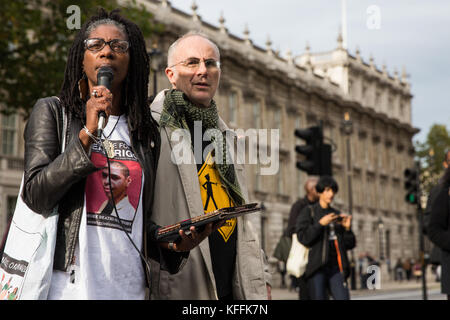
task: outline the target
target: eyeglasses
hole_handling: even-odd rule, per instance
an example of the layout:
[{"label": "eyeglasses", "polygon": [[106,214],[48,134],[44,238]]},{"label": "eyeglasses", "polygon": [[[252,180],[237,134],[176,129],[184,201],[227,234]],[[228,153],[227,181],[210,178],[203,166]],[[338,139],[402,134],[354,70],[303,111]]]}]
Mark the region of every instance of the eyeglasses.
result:
[{"label": "eyeglasses", "polygon": [[125,40],[115,39],[111,40],[107,42],[104,39],[100,38],[92,38],[84,40],[85,49],[87,49],[94,52],[102,50],[105,46],[107,43],[113,51],[119,53],[124,53],[128,50],[129,46],[129,42]]},{"label": "eyeglasses", "polygon": [[209,59],[203,60],[196,58],[190,58],[183,61],[177,63],[169,67],[170,68],[180,64],[188,68],[193,70],[197,70],[199,68],[201,61],[205,61],[204,62],[206,69],[211,70],[216,70],[220,69],[220,61],[217,61],[213,59]]}]

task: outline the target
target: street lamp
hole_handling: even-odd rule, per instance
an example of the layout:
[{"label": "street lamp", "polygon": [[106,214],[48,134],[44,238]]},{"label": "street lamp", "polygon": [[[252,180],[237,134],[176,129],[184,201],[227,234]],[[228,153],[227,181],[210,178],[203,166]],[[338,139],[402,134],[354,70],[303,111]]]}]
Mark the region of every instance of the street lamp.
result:
[{"label": "street lamp", "polygon": [[148,54],[150,61],[150,67],[151,71],[153,74],[153,93],[149,98],[150,101],[153,101],[157,94],[157,74],[160,70],[162,66],[162,57],[163,59],[162,51],[158,49],[157,44],[155,43],[147,54]]},{"label": "street lamp", "polygon": [[353,206],[352,189],[352,173],[351,156],[351,152],[350,137],[353,132],[353,124],[351,120],[350,121],[350,116],[349,112],[345,112],[344,117],[344,119],[342,123],[342,127],[344,132],[346,136],[346,156],[347,168],[348,190],[348,210],[350,215],[352,215]]},{"label": "street lamp", "polygon": [[[349,112],[344,112],[344,119],[342,122],[342,129],[346,137],[346,155],[347,169],[348,191],[348,211],[349,215],[353,215],[353,208],[352,185],[352,174],[350,137],[353,132],[353,124],[351,120],[350,121],[350,116]],[[351,289],[354,290],[356,289],[356,278],[355,271],[356,273],[354,254],[353,248],[351,251]]]}]

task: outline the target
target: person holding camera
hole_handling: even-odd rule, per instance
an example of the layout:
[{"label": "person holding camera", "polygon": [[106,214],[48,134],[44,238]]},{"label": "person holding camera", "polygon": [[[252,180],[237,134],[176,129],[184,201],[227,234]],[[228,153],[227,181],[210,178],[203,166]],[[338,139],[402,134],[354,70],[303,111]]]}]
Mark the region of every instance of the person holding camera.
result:
[{"label": "person holding camera", "polygon": [[301,212],[297,220],[297,234],[299,242],[310,248],[307,267],[304,275],[307,280],[311,299],[316,300],[327,300],[329,290],[334,300],[349,300],[350,296],[346,281],[350,273],[350,266],[346,251],[353,249],[356,244],[355,236],[351,229],[351,215],[341,213],[330,205],[338,191],[338,184],[331,176],[322,176],[316,186],[316,189],[319,195],[319,200],[316,204],[305,207]]}]

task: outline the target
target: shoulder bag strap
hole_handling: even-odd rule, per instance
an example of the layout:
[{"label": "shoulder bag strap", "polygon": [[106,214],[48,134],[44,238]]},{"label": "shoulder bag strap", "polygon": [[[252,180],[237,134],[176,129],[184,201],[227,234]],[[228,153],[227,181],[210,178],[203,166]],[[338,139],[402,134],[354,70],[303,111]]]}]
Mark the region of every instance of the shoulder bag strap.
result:
[{"label": "shoulder bag strap", "polygon": [[313,206],[309,204],[308,206],[310,209],[310,214],[311,218],[314,218],[314,211]]},{"label": "shoulder bag strap", "polygon": [[[66,143],[67,125],[68,123],[67,118],[67,114],[65,110],[65,108],[61,103],[59,97],[53,95],[53,99],[56,106],[56,113],[59,117],[60,114],[62,117],[62,130],[60,133],[61,141],[60,139],[61,145],[61,153],[63,153],[65,149]],[[61,110],[61,113],[58,111]]]}]

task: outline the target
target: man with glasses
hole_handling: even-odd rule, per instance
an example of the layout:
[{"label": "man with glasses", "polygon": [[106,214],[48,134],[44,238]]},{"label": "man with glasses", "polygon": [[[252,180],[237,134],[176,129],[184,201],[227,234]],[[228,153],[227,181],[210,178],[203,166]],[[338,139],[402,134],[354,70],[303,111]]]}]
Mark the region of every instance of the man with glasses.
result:
[{"label": "man with glasses", "polygon": [[[173,43],[168,50],[168,66],[165,71],[172,86],[171,90],[164,90],[157,95],[151,106],[153,117],[160,123],[161,137],[161,150],[155,185],[155,196],[152,219],[160,225],[167,225],[225,207],[241,205],[248,201],[244,170],[241,165],[230,162],[226,136],[227,126],[218,115],[218,106],[213,98],[218,87],[221,73],[220,62],[220,53],[218,47],[204,35],[196,33],[188,33]],[[200,299],[204,300],[261,299],[270,298],[269,274],[265,271],[268,264],[247,216],[228,220],[195,250],[191,251],[189,259],[181,272],[175,277],[160,269],[156,262],[152,268],[152,299]],[[181,145],[188,152],[188,161],[179,161]],[[215,138],[211,140],[204,138],[209,129],[216,133]],[[196,149],[201,151],[199,158]]]}]

